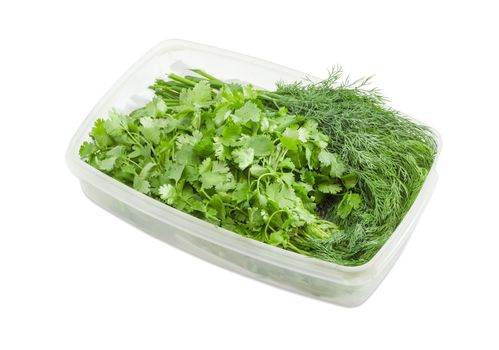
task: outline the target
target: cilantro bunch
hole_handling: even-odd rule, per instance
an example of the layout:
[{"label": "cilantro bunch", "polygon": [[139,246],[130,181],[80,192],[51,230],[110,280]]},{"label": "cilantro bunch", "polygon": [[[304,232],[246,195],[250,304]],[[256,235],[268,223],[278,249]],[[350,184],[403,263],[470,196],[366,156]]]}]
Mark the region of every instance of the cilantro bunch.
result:
[{"label": "cilantro bunch", "polygon": [[125,115],[113,110],[107,119],[98,119],[90,133],[90,140],[83,143],[80,149],[80,157],[89,164],[139,191],[178,209],[247,237],[307,255],[315,255],[310,242],[329,240],[342,231],[336,224],[320,217],[321,209],[334,207],[338,217],[345,219],[355,210],[362,206],[362,198],[355,190],[358,175],[347,172],[347,167],[336,154],[329,151],[332,141],[319,130],[316,121],[288,113],[287,108],[271,106],[272,97],[269,92],[255,90],[251,85],[226,84],[200,71],[195,71],[200,77],[181,77],[171,74],[169,81],[158,80],[152,88],[157,96],[144,107]]}]

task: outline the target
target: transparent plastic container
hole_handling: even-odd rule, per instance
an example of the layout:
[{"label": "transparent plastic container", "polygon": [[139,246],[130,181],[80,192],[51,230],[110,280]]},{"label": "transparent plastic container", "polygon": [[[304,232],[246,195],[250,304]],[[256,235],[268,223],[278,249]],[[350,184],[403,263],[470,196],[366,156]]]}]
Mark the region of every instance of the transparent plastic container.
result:
[{"label": "transparent plastic container", "polygon": [[[78,152],[80,145],[86,140],[95,120],[106,116],[113,107],[123,112],[130,112],[152,98],[153,94],[147,87],[157,78],[172,72],[183,74],[188,67],[200,68],[221,79],[247,81],[257,86],[273,90],[276,81],[292,82],[305,79],[318,80],[304,73],[262,60],[209,46],[178,40],[167,40],[156,45],[128,70],[101,99],[86,118],[71,140],[66,156],[69,168],[80,181],[83,191],[89,199],[110,212],[160,240],[217,265],[275,286],[329,302],[345,306],[357,306],[364,302],[374,291],[396,262],[413,230],[436,184],[437,176],[434,164],[417,199],[399,226],[386,243],[369,262],[361,266],[349,267],[326,262],[268,245],[239,235],[196,218],[157,201],[119,182],[80,160]],[[435,133],[436,138],[440,148],[440,137]]]}]

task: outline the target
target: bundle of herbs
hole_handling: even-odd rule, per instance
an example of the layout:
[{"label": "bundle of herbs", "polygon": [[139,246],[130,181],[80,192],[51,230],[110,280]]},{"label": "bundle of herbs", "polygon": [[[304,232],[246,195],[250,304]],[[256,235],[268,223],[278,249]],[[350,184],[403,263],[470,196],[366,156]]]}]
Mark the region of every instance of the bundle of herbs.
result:
[{"label": "bundle of herbs", "polygon": [[386,107],[382,96],[374,90],[365,89],[367,80],[351,84],[340,82],[341,72],[335,69],[326,80],[319,83],[278,83],[276,91],[255,90],[251,85],[226,83],[200,70],[193,70],[194,75],[180,76],[171,73],[168,80],[158,79],[151,88],[156,96],[151,102],[127,115],[112,111],[107,119],[97,119],[88,140],[80,148],[80,157],[93,166],[137,190],[174,207],[242,235],[273,245],[324,260],[345,265],[358,265],[366,262],[375,254],[393,232],[414,201],[434,160],[436,145],[430,131],[404,117],[398,112]]},{"label": "bundle of herbs", "polygon": [[353,82],[341,81],[342,69],[334,69],[326,80],[313,84],[296,83],[292,84],[278,84],[275,99],[277,105],[287,107],[290,112],[302,115],[319,123],[319,129],[331,139],[330,150],[336,153],[348,167],[348,171],[359,176],[359,192],[364,202],[363,207],[345,218],[337,215],[337,203],[332,202],[325,209],[325,218],[335,221],[342,229],[341,233],[325,240],[311,240],[306,243],[316,256],[326,260],[347,265],[360,265],[370,260],[387,240],[401,221],[413,203],[421,188],[434,161],[437,149],[435,139],[430,129],[407,118],[399,112],[388,107],[383,96],[375,89],[369,89],[369,78]]}]

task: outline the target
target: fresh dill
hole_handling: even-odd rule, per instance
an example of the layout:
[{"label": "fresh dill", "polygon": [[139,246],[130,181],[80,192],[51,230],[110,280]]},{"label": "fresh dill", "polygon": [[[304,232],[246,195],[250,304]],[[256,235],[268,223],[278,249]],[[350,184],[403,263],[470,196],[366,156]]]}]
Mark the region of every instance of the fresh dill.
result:
[{"label": "fresh dill", "polygon": [[339,224],[343,233],[324,240],[311,240],[306,243],[316,256],[322,259],[346,265],[360,265],[370,260],[395,230],[415,200],[435,159],[437,145],[430,129],[413,121],[386,105],[384,97],[375,89],[369,89],[369,79],[360,80],[353,83],[341,80],[342,70],[337,68],[332,71],[327,79],[317,83],[297,83],[291,84],[279,83],[273,95],[275,104],[286,107],[291,113],[301,115],[319,122],[319,129],[331,139],[330,150],[338,154],[348,167],[349,171],[358,175],[360,192],[365,204],[345,219],[337,215],[337,203],[331,203],[325,216]]}]

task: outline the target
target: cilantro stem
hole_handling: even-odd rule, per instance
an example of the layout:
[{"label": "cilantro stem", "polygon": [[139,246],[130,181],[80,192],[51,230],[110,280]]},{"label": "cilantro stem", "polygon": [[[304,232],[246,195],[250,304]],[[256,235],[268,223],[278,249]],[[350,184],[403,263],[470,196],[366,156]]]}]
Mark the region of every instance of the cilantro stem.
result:
[{"label": "cilantro stem", "polygon": [[201,187],[200,192],[203,194],[210,200],[213,198],[207,194],[203,188],[202,189]]},{"label": "cilantro stem", "polygon": [[131,132],[129,131],[127,127],[124,127],[125,132],[126,132],[133,142],[138,146],[142,147],[142,144],[139,142],[133,137]]},{"label": "cilantro stem", "polygon": [[177,75],[173,73],[171,73],[167,76],[171,79],[185,84],[193,87],[197,84],[193,82],[192,81],[185,78]]},{"label": "cilantro stem", "polygon": [[126,161],[132,163],[137,167],[140,168],[140,165],[131,159],[129,158],[127,158]]},{"label": "cilantro stem", "polygon": [[162,87],[160,90],[159,88],[155,88],[155,93],[165,99],[169,99],[174,100],[171,102],[178,102],[178,93],[174,93],[168,90],[165,91]]},{"label": "cilantro stem", "polygon": [[169,93],[173,94],[176,97],[178,98],[180,93],[184,87],[183,86],[175,85],[169,85],[161,88],[165,91],[171,92]]},{"label": "cilantro stem", "polygon": [[308,252],[298,248],[290,242],[288,242],[287,245],[287,247],[291,248],[291,250],[293,250],[298,253],[309,256],[311,255],[310,252]]},{"label": "cilantro stem", "polygon": [[229,207],[237,211],[238,211],[246,216],[249,216],[248,213],[243,210],[236,205],[235,205],[228,203],[224,203],[224,205]]},{"label": "cilantro stem", "polygon": [[[156,153],[155,148],[144,136],[140,134],[134,133],[135,134],[144,140],[144,142],[148,145],[150,149],[156,164],[158,165],[161,170],[164,170],[162,166],[159,161],[159,159]],[[141,146],[143,145],[141,144],[140,144]]]},{"label": "cilantro stem", "polygon": [[264,233],[267,239],[269,238],[268,234],[267,233],[270,223],[274,216],[279,213],[284,212],[288,214],[289,215],[288,211],[284,209],[280,209],[280,210],[275,211],[272,213],[267,221],[264,231]]},{"label": "cilantro stem", "polygon": [[191,71],[208,79],[208,80],[217,82],[221,84],[225,85],[225,83],[219,79],[209,74],[202,70],[198,69],[191,69]]},{"label": "cilantro stem", "polygon": [[276,177],[282,184],[282,180],[277,176],[277,174],[269,172],[270,173],[266,173],[259,176],[256,183],[256,186],[258,194],[261,194],[260,189],[260,182],[263,177],[267,176],[271,176]]},{"label": "cilantro stem", "polygon": [[224,86],[226,84],[217,80],[211,80],[203,78],[201,78],[193,76],[185,76],[185,78],[191,80],[196,83],[200,82],[201,81],[207,81],[210,85],[211,86],[218,89]]},{"label": "cilantro stem", "polygon": [[259,94],[258,96],[263,99],[274,102],[278,101],[279,99],[278,97],[274,97],[274,94],[271,94],[270,92],[263,90],[257,90],[258,94]]}]

